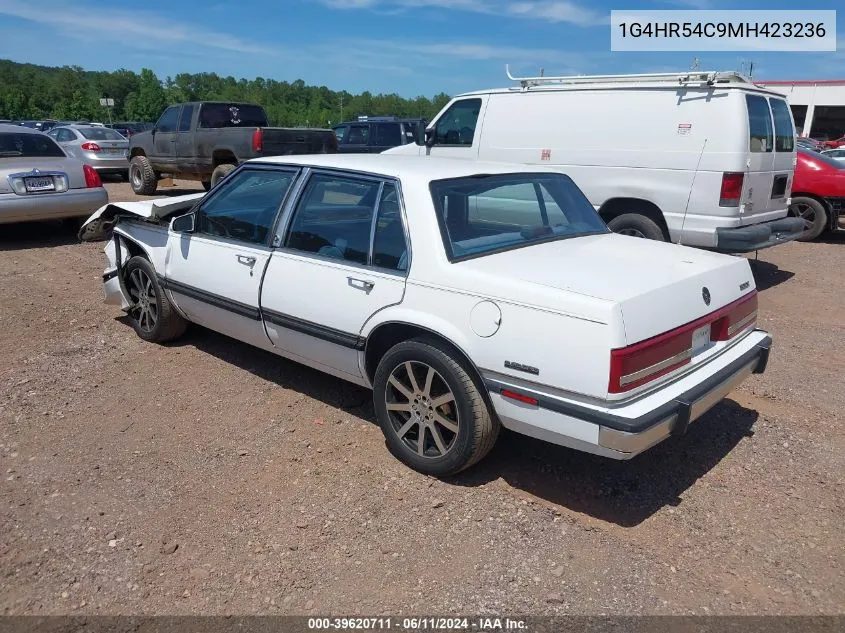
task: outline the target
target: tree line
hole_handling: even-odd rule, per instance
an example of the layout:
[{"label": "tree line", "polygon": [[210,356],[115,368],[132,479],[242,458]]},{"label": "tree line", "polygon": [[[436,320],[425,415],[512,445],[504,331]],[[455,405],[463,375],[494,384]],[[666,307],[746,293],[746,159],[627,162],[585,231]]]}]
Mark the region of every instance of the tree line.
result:
[{"label": "tree line", "polygon": [[20,120],[43,119],[109,121],[109,111],[100,105],[100,98],[115,99],[111,117],[114,121],[155,121],[167,105],[180,102],[210,100],[254,102],[264,106],[272,126],[327,126],[345,120],[353,119],[360,115],[381,116],[433,117],[450,98],[442,92],[430,99],[423,96],[410,99],[394,94],[373,94],[366,92],[356,95],[343,91],[334,91],[324,86],[309,86],[301,80],[290,82],[257,77],[251,80],[220,76],[215,73],[180,74],[160,80],[152,70],[144,69],[139,73],[123,69],[115,71],[87,71],[77,66],[50,67],[0,60],[0,119]]}]

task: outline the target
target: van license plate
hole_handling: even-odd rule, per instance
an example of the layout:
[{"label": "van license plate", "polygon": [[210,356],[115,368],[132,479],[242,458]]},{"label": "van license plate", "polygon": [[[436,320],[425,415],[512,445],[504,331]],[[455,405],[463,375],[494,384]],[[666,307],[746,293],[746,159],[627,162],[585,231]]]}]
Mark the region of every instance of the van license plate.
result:
[{"label": "van license plate", "polygon": [[692,355],[694,356],[704,350],[709,346],[711,337],[711,325],[708,324],[694,330],[692,338]]},{"label": "van license plate", "polygon": [[55,189],[54,180],[50,177],[31,177],[24,180],[26,191],[31,192],[51,191]]}]

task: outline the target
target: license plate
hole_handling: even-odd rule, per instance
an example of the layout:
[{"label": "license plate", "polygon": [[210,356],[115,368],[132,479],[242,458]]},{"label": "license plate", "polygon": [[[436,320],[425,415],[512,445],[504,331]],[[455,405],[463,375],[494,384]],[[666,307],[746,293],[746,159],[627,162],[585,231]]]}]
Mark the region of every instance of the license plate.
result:
[{"label": "license plate", "polygon": [[25,188],[29,192],[34,192],[51,191],[55,189],[54,180],[50,177],[30,177],[24,179]]},{"label": "license plate", "polygon": [[123,153],[123,150],[119,148],[107,148],[105,152],[113,154]]},{"label": "license plate", "polygon": [[692,338],[692,355],[694,356],[708,347],[710,343],[711,335],[711,325],[708,324],[694,330]]}]

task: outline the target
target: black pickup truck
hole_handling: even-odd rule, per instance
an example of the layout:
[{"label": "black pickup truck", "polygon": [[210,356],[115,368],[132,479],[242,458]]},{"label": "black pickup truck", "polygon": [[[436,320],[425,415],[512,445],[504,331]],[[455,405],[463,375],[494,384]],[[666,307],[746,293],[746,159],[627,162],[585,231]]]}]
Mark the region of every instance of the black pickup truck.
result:
[{"label": "black pickup truck", "polygon": [[330,129],[277,128],[268,126],[267,115],[261,106],[247,103],[215,102],[196,102],[168,106],[151,131],[131,135],[129,177],[132,189],[136,194],[151,195],[156,192],[158,179],[166,176],[201,181],[207,191],[243,161],[264,156],[337,153],[338,144],[335,132]]}]

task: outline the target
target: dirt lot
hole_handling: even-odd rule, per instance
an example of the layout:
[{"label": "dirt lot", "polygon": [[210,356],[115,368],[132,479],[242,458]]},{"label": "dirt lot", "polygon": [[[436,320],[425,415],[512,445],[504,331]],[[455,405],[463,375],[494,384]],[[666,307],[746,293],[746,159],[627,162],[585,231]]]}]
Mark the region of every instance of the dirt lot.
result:
[{"label": "dirt lot", "polygon": [[[387,453],[367,392],[196,327],[177,343],[162,348],[139,340],[118,309],[101,304],[102,244],[78,244],[72,231],[48,224],[0,228],[0,606],[4,614],[314,613],[318,614],[583,613],[815,614],[841,612],[845,601],[844,495],[845,238],[762,251],[754,272],[761,291],[761,322],[776,338],[768,373],[754,377],[693,427],[687,437],[667,442],[628,463],[616,463],[506,433],[479,468],[446,483],[410,472]],[[128,198],[127,185],[108,185],[113,199]]]}]

